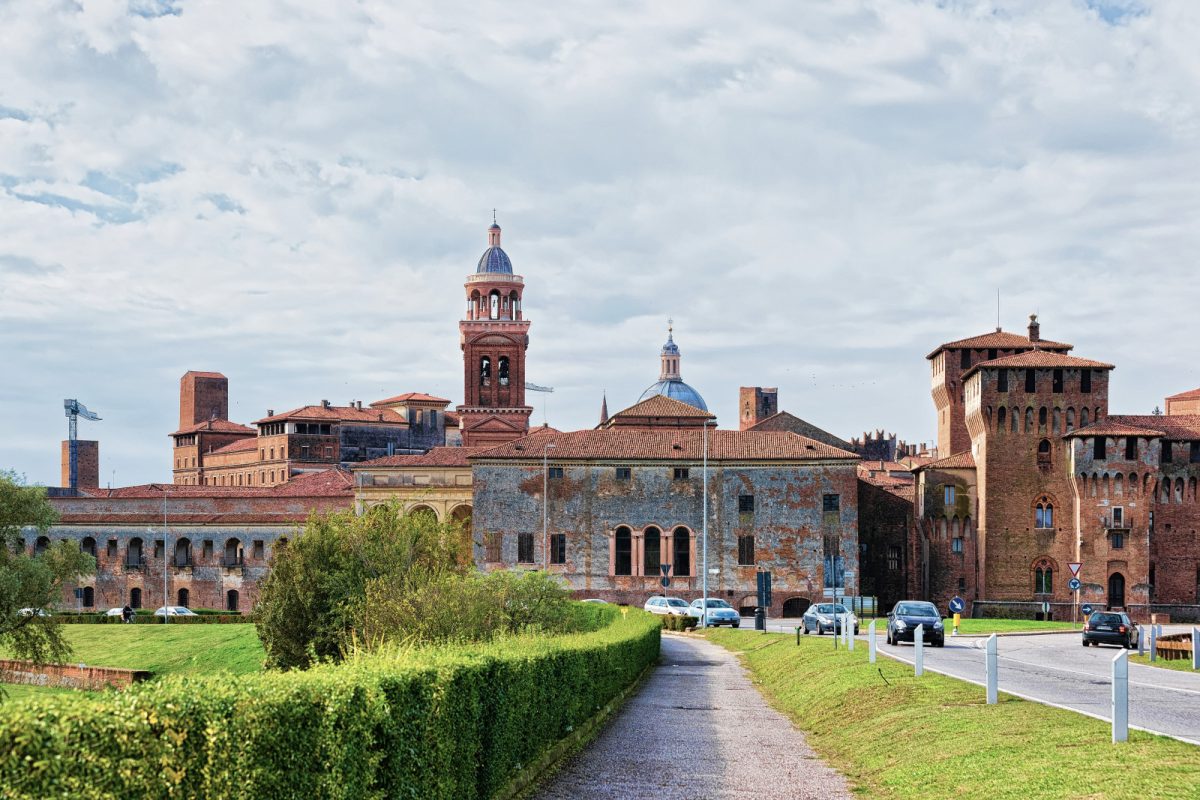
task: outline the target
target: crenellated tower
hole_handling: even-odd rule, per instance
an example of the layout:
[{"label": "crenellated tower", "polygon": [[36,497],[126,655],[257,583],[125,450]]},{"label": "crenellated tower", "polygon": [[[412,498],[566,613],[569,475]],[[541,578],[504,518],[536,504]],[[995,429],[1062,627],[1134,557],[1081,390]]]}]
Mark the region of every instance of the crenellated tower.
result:
[{"label": "crenellated tower", "polygon": [[525,357],[530,323],[522,317],[523,277],[513,274],[511,261],[501,246],[501,227],[494,222],[488,230],[488,247],[479,260],[476,271],[467,277],[465,285],[467,300],[465,317],[459,324],[461,345],[464,357],[464,403],[456,408],[462,419],[463,446],[484,446],[500,444],[527,435],[532,408],[525,405]]}]

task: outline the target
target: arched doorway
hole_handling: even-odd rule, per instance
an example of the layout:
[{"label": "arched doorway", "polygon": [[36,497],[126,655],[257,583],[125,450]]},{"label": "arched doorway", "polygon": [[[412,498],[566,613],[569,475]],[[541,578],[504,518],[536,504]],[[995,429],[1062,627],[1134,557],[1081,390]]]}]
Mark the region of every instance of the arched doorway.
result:
[{"label": "arched doorway", "polygon": [[129,602],[130,607],[134,609],[138,609],[142,607],[142,590],[139,588],[130,589]]},{"label": "arched doorway", "polygon": [[803,616],[811,604],[807,598],[794,597],[786,600],[783,605],[782,612],[782,616],[786,618],[798,618]]},{"label": "arched doorway", "polygon": [[190,594],[188,588],[180,588],[177,593],[177,606],[189,607]]},{"label": "arched doorway", "polygon": [[1121,573],[1114,573],[1109,577],[1108,584],[1108,604],[1109,608],[1123,608],[1125,605],[1125,579]]},{"label": "arched doorway", "polygon": [[239,598],[239,594],[237,590],[227,590],[227,596],[226,607],[227,611],[235,612],[238,611]]}]

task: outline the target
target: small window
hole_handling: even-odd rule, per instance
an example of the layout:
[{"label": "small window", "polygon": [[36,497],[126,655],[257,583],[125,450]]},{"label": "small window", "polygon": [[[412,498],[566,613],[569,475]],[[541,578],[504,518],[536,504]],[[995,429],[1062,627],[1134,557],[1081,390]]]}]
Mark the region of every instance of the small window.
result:
[{"label": "small window", "polygon": [[754,511],[754,495],[739,495],[738,500],[738,510],[739,514],[752,514]]},{"label": "small window", "polygon": [[1112,532],[1110,540],[1112,549],[1124,549],[1124,532]]},{"label": "small window", "polygon": [[997,392],[1005,392],[1009,391],[1008,382],[1008,369],[998,369],[997,384]]},{"label": "small window", "polygon": [[840,495],[834,494],[825,494],[823,497],[823,513],[840,513]]},{"label": "small window", "polygon": [[253,540],[253,557],[260,560],[264,558],[265,544],[263,540]]},{"label": "small window", "polygon": [[1106,460],[1106,437],[1101,436],[1093,437],[1093,458],[1097,460]]},{"label": "small window", "polygon": [[890,545],[887,552],[887,565],[889,571],[896,572],[900,570],[901,550],[900,546]]},{"label": "small window", "polygon": [[989,348],[987,352],[987,360],[995,360],[997,357],[997,348]]},{"label": "small window", "polygon": [[1085,369],[1081,371],[1080,385],[1081,393],[1091,393],[1091,383],[1092,375],[1091,370]]},{"label": "small window", "polygon": [[1039,529],[1048,529],[1053,528],[1054,524],[1053,517],[1053,505],[1044,499],[1038,503],[1035,508],[1035,527]]},{"label": "small window", "polygon": [[963,537],[956,537],[952,539],[952,552],[958,554],[962,554],[964,551]]},{"label": "small window", "polygon": [[1036,371],[1033,369],[1025,369],[1025,393],[1032,393],[1036,392]]},{"label": "small window", "polygon": [[1112,524],[1114,528],[1124,528],[1124,524],[1123,507],[1112,507]]},{"label": "small window", "polygon": [[742,566],[753,566],[755,563],[755,558],[754,535],[738,536],[738,564]]},{"label": "small window", "polygon": [[963,349],[960,353],[960,368],[964,370],[968,369],[971,364],[970,351],[967,349]]},{"label": "small window", "polygon": [[211,559],[213,555],[214,548],[214,544],[213,540],[209,539],[204,541],[202,550],[204,558]]},{"label": "small window", "polygon": [[1173,443],[1169,441],[1163,440],[1161,443],[1161,463],[1173,463]]},{"label": "small window", "polygon": [[154,547],[154,558],[159,559],[163,558],[163,555],[165,547],[163,539],[155,540]]},{"label": "small window", "polygon": [[1191,463],[1200,463],[1200,441],[1192,441],[1190,444],[1190,452],[1189,459]]},{"label": "small window", "polygon": [[108,540],[107,547],[107,558],[114,559],[118,556],[118,541],[114,538]]},{"label": "small window", "polygon": [[966,581],[965,577],[958,577],[958,589],[961,593],[966,590]]},{"label": "small window", "polygon": [[560,479],[564,477],[564,472],[562,467],[548,467],[548,479]]},{"label": "small window", "polygon": [[631,480],[631,468],[627,467],[616,467],[616,479],[620,481],[627,481]]},{"label": "small window", "polygon": [[673,475],[673,479],[677,481],[689,480],[689,468],[674,468]]},{"label": "small window", "polygon": [[1126,437],[1125,442],[1125,460],[1137,460],[1137,439],[1134,437]]},{"label": "small window", "polygon": [[1063,389],[1064,373],[1063,369],[1054,369],[1052,376],[1052,393],[1062,393]]},{"label": "small window", "polygon": [[952,485],[944,485],[944,505],[949,506],[953,506],[956,501],[956,488]]},{"label": "small window", "polygon": [[517,559],[518,563],[534,563],[534,538],[532,533],[518,533],[518,550]]},{"label": "small window", "polygon": [[550,563],[555,564],[565,564],[566,560],[566,535],[562,533],[550,534]]},{"label": "small window", "polygon": [[502,538],[500,534],[495,532],[488,532],[485,536],[485,561],[492,563],[496,563],[502,561]]}]

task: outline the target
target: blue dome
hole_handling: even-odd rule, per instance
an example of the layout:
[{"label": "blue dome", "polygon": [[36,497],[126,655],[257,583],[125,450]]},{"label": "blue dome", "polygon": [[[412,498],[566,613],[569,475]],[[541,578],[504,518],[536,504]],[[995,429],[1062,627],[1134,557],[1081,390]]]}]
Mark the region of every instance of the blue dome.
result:
[{"label": "blue dome", "polygon": [[641,402],[656,395],[663,395],[675,400],[683,402],[704,411],[708,411],[706,403],[696,390],[681,380],[660,380],[643,392],[637,402]]},{"label": "blue dome", "polygon": [[512,274],[513,270],[510,259],[500,246],[496,245],[487,248],[479,260],[476,273],[495,273]]}]

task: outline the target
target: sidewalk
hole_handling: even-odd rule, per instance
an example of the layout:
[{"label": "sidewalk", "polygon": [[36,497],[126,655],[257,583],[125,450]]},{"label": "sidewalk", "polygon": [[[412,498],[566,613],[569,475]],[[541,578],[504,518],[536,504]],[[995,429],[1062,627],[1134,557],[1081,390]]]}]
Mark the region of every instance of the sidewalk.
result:
[{"label": "sidewalk", "polygon": [[533,795],[540,800],[566,800],[576,798],[690,800],[706,798],[851,798],[845,779],[817,758],[787,718],[770,708],[731,653],[702,639],[663,634],[661,662],[643,686],[591,745],[571,759]]}]

